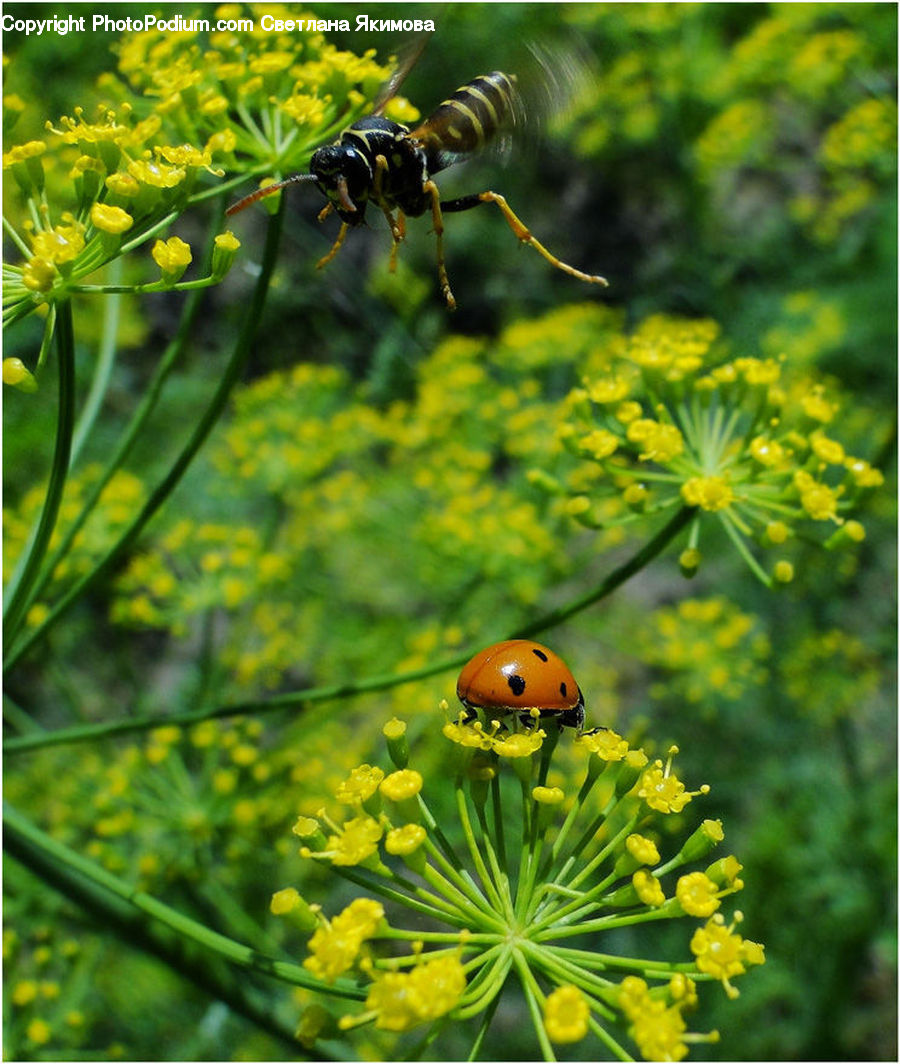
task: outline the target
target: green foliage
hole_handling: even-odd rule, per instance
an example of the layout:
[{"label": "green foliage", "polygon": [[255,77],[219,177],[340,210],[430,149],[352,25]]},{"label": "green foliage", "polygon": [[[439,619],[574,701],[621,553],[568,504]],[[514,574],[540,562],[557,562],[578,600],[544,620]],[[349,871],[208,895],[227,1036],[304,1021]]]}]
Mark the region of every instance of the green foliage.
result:
[{"label": "green foliage", "polygon": [[[390,236],[377,209],[321,274],[314,267],[338,234],[313,187],[291,188],[222,223],[222,209],[261,183],[308,168],[310,153],[371,108],[398,40],[353,31],[357,10],[324,4],[318,17],[350,20],[350,31],[6,35],[6,200],[4,417],[6,1054],[17,1059],[393,1057],[530,1059],[629,1052],[697,1059],[893,1059],[896,997],[895,576],[896,8],[886,4],[650,4],[386,6],[377,17],[437,18],[435,33],[388,113],[410,123],[479,72],[519,69],[526,101],[542,62],[551,103],[511,148],[437,175],[444,198],[494,188],[556,255],[610,279],[609,291],[585,286],[521,247],[493,206],[445,217],[444,256],[460,309],[449,315],[437,284],[431,218],[411,219],[393,271]],[[476,862],[506,834],[530,856],[566,837],[583,804],[600,833],[580,848],[618,883],[586,903],[631,907],[577,942],[592,959],[565,984],[563,954],[489,998],[473,975],[479,955],[458,929],[482,927],[449,888],[450,932],[402,911],[405,884],[376,912],[379,875],[420,875],[418,815],[441,876],[463,851]],[[551,760],[530,748],[487,799],[491,771],[535,737],[452,723],[456,672],[473,651],[500,638],[536,633],[563,652],[583,691],[594,742],[658,765],[658,780],[609,772],[585,805],[583,748],[563,731]],[[427,790],[427,816],[393,794],[392,821],[366,790],[394,714],[409,726],[388,750],[402,776],[407,738]],[[688,896],[663,874],[696,826],[723,822],[726,842]],[[525,906],[573,890],[563,861],[540,889],[525,859],[502,883]],[[602,805],[627,794],[639,861],[605,843]],[[681,784],[662,759],[678,743],[678,776],[700,786],[653,821],[639,819]],[[738,890],[742,937],[699,910]],[[704,939],[718,936],[748,973],[702,967]],[[263,7],[202,5],[204,18],[261,17]],[[7,5],[16,18],[58,15],[37,5]],[[657,958],[628,983],[630,958]],[[43,93],[48,64],[66,72]],[[719,1031],[718,1045],[685,1033]]]}]

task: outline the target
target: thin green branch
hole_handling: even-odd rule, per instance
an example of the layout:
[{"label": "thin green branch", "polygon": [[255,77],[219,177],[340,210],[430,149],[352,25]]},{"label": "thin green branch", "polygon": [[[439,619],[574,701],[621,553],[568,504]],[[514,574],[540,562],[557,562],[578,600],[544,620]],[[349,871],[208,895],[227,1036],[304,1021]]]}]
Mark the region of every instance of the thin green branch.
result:
[{"label": "thin green branch", "polygon": [[[202,302],[202,293],[194,292],[185,302],[176,333],[164,351],[137,407],[98,479],[92,486],[79,513],[67,529],[58,546],[46,563],[34,591],[34,599],[42,593],[58,564],[68,553],[74,540],[97,504],[104,489],[118,469],[124,465],[148,419],[156,407],[165,382],[182,354],[193,330]],[[218,219],[211,222],[203,262],[210,262],[215,234],[218,229]]]},{"label": "thin green branch", "polygon": [[[393,672],[357,681],[314,687],[270,697],[163,716],[153,715],[59,729],[36,736],[18,736],[6,740],[2,746],[5,753],[20,752],[41,747],[89,741],[150,730],[161,723],[188,726],[210,719],[269,712],[285,708],[295,708],[305,703],[348,698],[355,695],[389,689],[461,667],[471,657],[472,649],[441,662],[400,673]],[[610,594],[662,552],[693,518],[696,509],[683,506],[650,541],[592,590],[515,631],[511,638],[535,635],[558,624],[599,601]],[[11,662],[17,661],[67,603],[64,599],[41,627],[31,634],[21,647],[14,647]]]},{"label": "thin green branch", "polygon": [[[70,467],[75,465],[85,442],[90,434],[108,388],[115,362],[122,299],[114,295],[104,304],[101,335],[93,378],[89,392],[74,432]],[[110,270],[114,280],[122,276],[122,259],[115,259],[111,265]]]},{"label": "thin green branch", "polygon": [[114,897],[126,902],[150,919],[167,927],[183,939],[187,939],[230,962],[293,985],[301,986],[337,997],[359,1000],[365,998],[365,991],[349,985],[337,983],[330,985],[315,978],[301,965],[275,959],[217,932],[169,906],[144,891],[140,891],[94,862],[47,835],[7,802],[3,805],[4,849],[10,848],[18,858],[30,848],[38,850],[46,861],[56,865],[70,874],[75,873]]},{"label": "thin green branch", "polygon": [[15,573],[12,582],[14,586],[7,589],[7,603],[4,613],[5,637],[10,640],[14,638],[33,600],[34,586],[46,555],[56,522],[69,469],[74,421],[75,399],[75,372],[74,341],[71,302],[59,304],[56,320],[56,333],[59,381],[57,431],[53,462],[42,512],[23,567]]}]

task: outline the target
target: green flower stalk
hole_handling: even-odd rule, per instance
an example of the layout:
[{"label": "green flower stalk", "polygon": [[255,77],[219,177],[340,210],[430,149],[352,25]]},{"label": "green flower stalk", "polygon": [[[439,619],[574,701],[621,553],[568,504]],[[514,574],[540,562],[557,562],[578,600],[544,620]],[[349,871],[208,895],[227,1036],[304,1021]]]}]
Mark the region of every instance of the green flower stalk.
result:
[{"label": "green flower stalk", "polygon": [[[719,1035],[688,1032],[685,1014],[697,1002],[697,983],[719,981],[730,998],[738,995],[732,980],[764,959],[763,947],[738,935],[739,912],[727,922],[720,911],[722,899],[742,889],[741,866],[733,855],[696,869],[724,837],[720,821],[706,820],[679,846],[663,822],[710,788],[689,791],[673,770],[674,746],[665,761],[653,760],[608,728],[576,736],[547,720],[529,732],[504,732],[496,723],[449,721],[442,730],[449,743],[456,822],[438,821],[436,801],[442,784],[405,765],[410,751],[399,743],[404,725],[395,719],[384,728],[397,770],[362,764],[334,789],[334,798],[350,812],[342,820],[322,810],[315,818],[301,817],[293,831],[303,841],[299,853],[369,891],[332,916],[319,912],[319,924],[309,939],[304,967],[328,983],[354,974],[368,988],[363,1010],[342,1016],[338,1026],[346,1032],[370,1023],[385,1031],[404,1032],[423,1024],[434,1024],[426,1040],[438,1034],[442,1019],[474,1020],[472,1058],[478,1054],[506,987],[515,978],[524,994],[543,1060],[555,1060],[555,1048],[593,1036],[618,1059],[631,1060],[626,1035],[645,1059],[682,1060],[692,1042],[715,1041]],[[685,956],[677,959],[631,957],[603,947],[613,929],[672,919],[701,921],[685,931]],[[580,767],[576,786],[548,785],[554,750],[565,743]],[[317,911],[289,887],[275,893],[271,911],[293,916]],[[406,928],[399,918],[404,908],[412,919]]]}]

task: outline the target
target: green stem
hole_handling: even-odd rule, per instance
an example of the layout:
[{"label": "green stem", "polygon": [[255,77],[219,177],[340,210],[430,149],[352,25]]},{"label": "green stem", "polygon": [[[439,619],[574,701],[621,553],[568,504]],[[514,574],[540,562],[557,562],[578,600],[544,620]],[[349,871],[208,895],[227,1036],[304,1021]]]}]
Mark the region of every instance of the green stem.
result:
[{"label": "green stem", "polygon": [[[141,399],[100,477],[92,487],[79,513],[69,527],[59,545],[46,564],[34,592],[35,599],[41,594],[56,567],[69,551],[75,538],[96,506],[103,491],[115,473],[127,460],[141,432],[157,404],[165,382],[180,357],[193,330],[202,301],[202,294],[194,293],[186,301],[176,334],[167,346]],[[212,255],[213,239],[219,225],[215,222],[210,228],[205,255],[207,260]]]},{"label": "green stem", "polygon": [[514,954],[515,965],[520,978],[532,1020],[545,1061],[556,1061],[555,1056],[545,1029],[541,1012],[540,999],[543,996],[535,978],[526,960],[517,949]]},{"label": "green stem", "polygon": [[47,835],[8,803],[3,805],[4,848],[10,848],[19,859],[29,848],[38,850],[46,861],[61,867],[67,874],[75,873],[107,893],[138,910],[151,920],[166,926],[183,939],[187,939],[230,962],[291,984],[358,1001],[365,997],[365,991],[350,986],[335,984],[330,986],[311,976],[302,966],[288,962],[276,960],[215,931],[172,908],[146,892],[140,891],[94,862]]},{"label": "green stem", "polygon": [[33,590],[55,526],[69,468],[74,421],[75,385],[74,338],[71,303],[67,301],[59,305],[56,320],[56,333],[59,375],[59,407],[54,458],[43,508],[24,566],[12,577],[14,586],[7,589],[7,606],[4,612],[5,637],[9,642],[13,639],[33,600]]},{"label": "green stem", "polygon": [[[122,300],[115,295],[104,304],[102,330],[94,374],[89,393],[75,428],[70,465],[74,467],[83,446],[91,431],[108,388],[115,360],[120,313]],[[122,259],[116,259],[111,266],[111,272],[116,279],[122,274]]]},{"label": "green stem", "polygon": [[146,525],[172,493],[219,418],[234,386],[240,378],[250,354],[252,343],[263,309],[271,277],[275,267],[284,209],[283,201],[277,213],[270,219],[260,272],[244,322],[229,361],[223,372],[211,402],[167,475],[152,493],[138,514],[104,558],[63,596],[51,610],[43,623],[12,647],[6,663],[7,668],[11,668],[63,613],[116,564],[135,542]]},{"label": "green stem", "polygon": [[694,517],[695,507],[681,507],[661,530],[626,562],[607,577],[595,588],[568,604],[546,614],[537,621],[523,626],[513,633],[511,638],[521,638],[530,636],[557,625],[609,595],[653,560],[678,534]]},{"label": "green stem", "polygon": [[[40,747],[67,744],[150,730],[162,722],[187,726],[211,719],[269,712],[282,708],[293,708],[305,703],[348,698],[354,695],[389,689],[461,667],[472,655],[472,649],[446,660],[402,673],[389,673],[358,681],[319,686],[260,699],[168,715],[137,716],[122,720],[57,729],[40,736],[18,736],[3,742],[4,753],[20,752]],[[590,592],[518,629],[511,638],[535,635],[558,624],[607,596],[662,552],[693,517],[695,508],[683,507],[648,543]],[[10,664],[14,664],[66,607],[77,591],[94,578],[91,573],[53,610],[44,623],[10,652]],[[121,548],[117,545],[112,551],[117,558]],[[100,567],[110,564],[109,557]]]}]

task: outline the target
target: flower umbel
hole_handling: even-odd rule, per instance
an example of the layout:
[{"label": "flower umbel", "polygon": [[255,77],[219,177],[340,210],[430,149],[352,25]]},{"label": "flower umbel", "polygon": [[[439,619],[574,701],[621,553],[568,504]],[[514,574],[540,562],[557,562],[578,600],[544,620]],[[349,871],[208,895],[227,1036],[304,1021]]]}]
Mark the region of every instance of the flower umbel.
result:
[{"label": "flower umbel", "polygon": [[[571,392],[563,408],[559,434],[566,449],[583,463],[568,475],[571,494],[567,511],[582,524],[601,529],[685,504],[696,511],[681,569],[692,576],[701,563],[700,532],[713,520],[720,525],[755,574],[770,587],[794,576],[787,555],[794,540],[826,530],[825,545],[830,549],[848,540],[831,534],[843,526],[862,489],[881,485],[883,477],[863,460],[847,454],[842,444],[828,433],[838,408],[813,377],[788,379],[779,358],[727,357],[718,347],[718,326],[712,321],[683,321],[659,315],[647,319],[629,336],[603,339],[589,362],[582,386]],[[750,544],[774,551],[774,561],[767,572]],[[550,477],[557,493],[562,484]],[[874,474],[860,478],[856,470]]]},{"label": "flower umbel", "polygon": [[[719,821],[705,821],[680,847],[655,841],[672,835],[654,830],[654,821],[683,810],[709,787],[688,790],[673,771],[674,746],[666,762],[654,761],[606,728],[576,739],[549,719],[525,736],[529,745],[511,758],[504,747],[518,736],[470,724],[445,727],[456,762],[453,788],[459,824],[437,823],[429,793],[441,783],[410,767],[387,774],[369,764],[361,765],[334,789],[337,801],[371,811],[335,825],[321,812],[332,833],[326,840],[312,820],[302,828],[303,837],[320,841],[300,850],[383,900],[361,898],[313,933],[304,966],[327,983],[354,969],[369,985],[364,1007],[339,1021],[345,1031],[367,1024],[398,1034],[448,1015],[459,1021],[482,1015],[481,1042],[510,973],[519,978],[545,1059],[554,1059],[552,1044],[565,1045],[594,1034],[621,1059],[631,1059],[621,1040],[626,1031],[646,1059],[682,1060],[690,1043],[717,1037],[688,1032],[684,1011],[696,1002],[696,982],[718,981],[733,995],[732,979],[763,959],[762,947],[743,941],[718,913],[722,898],[741,888],[738,861],[731,855],[704,869],[684,870],[685,865],[700,861],[724,838]],[[702,919],[691,944],[696,961],[674,958],[648,960],[602,954],[570,942],[575,938],[658,919]],[[562,742],[582,765],[581,786],[548,786],[552,753]],[[288,888],[274,896],[281,908],[292,911],[297,900]],[[397,914],[406,906],[416,918],[406,930]],[[382,903],[397,907],[388,926]],[[397,809],[416,823],[392,819]]]}]

